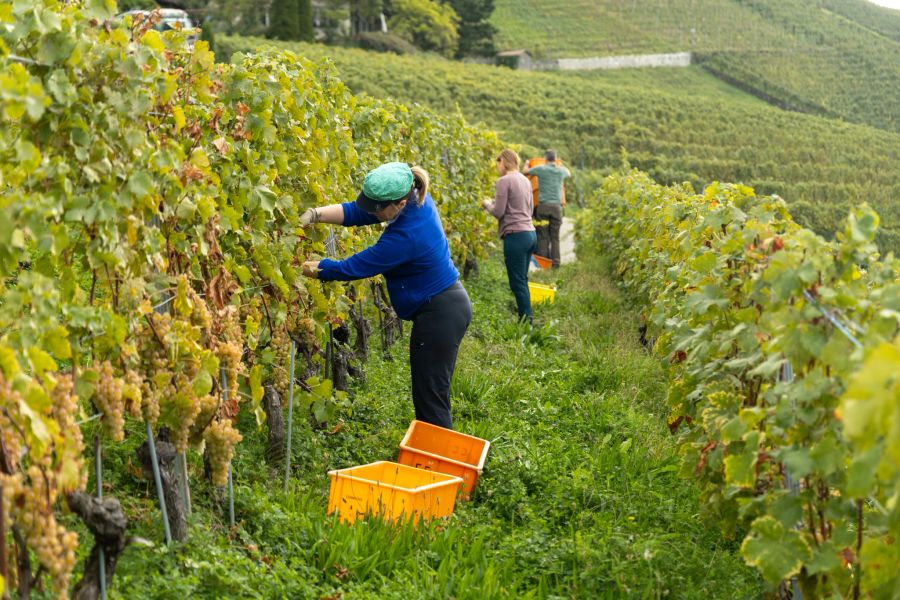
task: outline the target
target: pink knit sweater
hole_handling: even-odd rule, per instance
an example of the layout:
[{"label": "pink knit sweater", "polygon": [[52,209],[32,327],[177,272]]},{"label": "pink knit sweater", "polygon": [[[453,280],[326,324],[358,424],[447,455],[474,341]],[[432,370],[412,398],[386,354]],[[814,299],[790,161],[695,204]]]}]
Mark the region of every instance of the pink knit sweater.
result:
[{"label": "pink knit sweater", "polygon": [[527,177],[516,171],[507,173],[497,181],[495,200],[488,210],[493,216],[499,220],[499,234],[502,239],[512,233],[524,231],[534,231],[532,220],[532,213],[533,209],[531,184]]}]

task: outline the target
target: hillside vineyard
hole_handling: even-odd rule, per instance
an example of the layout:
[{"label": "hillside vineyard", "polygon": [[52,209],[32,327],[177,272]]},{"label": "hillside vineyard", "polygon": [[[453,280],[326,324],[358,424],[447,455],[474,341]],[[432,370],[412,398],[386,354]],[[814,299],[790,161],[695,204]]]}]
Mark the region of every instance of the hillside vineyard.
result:
[{"label": "hillside vineyard", "polygon": [[[310,57],[329,57],[353,91],[415,103],[421,103],[439,111],[453,111],[457,106],[469,120],[489,123],[504,138],[524,141],[538,147],[556,147],[575,167],[607,173],[625,164],[645,171],[662,183],[689,182],[699,189],[715,180],[741,182],[765,194],[778,194],[787,200],[797,221],[825,235],[832,235],[849,208],[865,200],[881,215],[883,226],[878,240],[885,249],[900,250],[900,182],[900,134],[779,109],[725,88],[694,67],[672,76],[655,70],[588,74],[530,73],[417,57],[367,54],[361,51],[310,45],[278,43]],[[270,45],[268,41],[230,37],[221,44],[220,52],[247,51]]]}]

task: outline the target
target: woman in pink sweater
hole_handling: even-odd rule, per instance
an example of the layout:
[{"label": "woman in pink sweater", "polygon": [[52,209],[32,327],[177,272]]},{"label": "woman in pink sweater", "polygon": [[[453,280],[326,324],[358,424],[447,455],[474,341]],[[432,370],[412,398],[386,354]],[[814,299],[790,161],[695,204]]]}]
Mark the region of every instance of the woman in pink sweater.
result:
[{"label": "woman in pink sweater", "polygon": [[484,200],[482,204],[484,208],[499,220],[499,234],[503,240],[504,256],[510,288],[515,296],[520,320],[532,321],[532,313],[528,283],[528,268],[537,245],[535,228],[532,222],[532,191],[530,181],[519,172],[519,157],[512,149],[504,149],[495,161],[500,177],[496,185],[496,194],[493,200]]}]

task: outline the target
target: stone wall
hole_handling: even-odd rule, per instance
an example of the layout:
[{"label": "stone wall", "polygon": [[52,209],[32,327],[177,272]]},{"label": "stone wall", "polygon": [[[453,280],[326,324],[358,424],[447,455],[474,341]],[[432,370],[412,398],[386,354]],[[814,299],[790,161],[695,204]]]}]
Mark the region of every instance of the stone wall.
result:
[{"label": "stone wall", "polygon": [[558,59],[558,69],[563,70],[590,70],[658,67],[689,67],[692,62],[692,56],[690,52],[682,52],[680,53],[634,55],[585,58],[581,59],[574,58],[564,59]]},{"label": "stone wall", "polygon": [[522,70],[537,70],[541,71],[560,70],[601,70],[658,67],[670,68],[677,67],[689,67],[692,63],[692,55],[689,51],[680,53],[633,55],[602,57],[580,58],[567,58],[548,60],[535,60],[528,57],[524,60],[519,60],[518,68]]}]

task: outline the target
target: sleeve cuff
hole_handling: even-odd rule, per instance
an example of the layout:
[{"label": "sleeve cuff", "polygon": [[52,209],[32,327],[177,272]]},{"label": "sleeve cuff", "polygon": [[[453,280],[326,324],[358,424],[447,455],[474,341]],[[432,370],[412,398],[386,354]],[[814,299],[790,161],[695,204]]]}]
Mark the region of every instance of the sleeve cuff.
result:
[{"label": "sleeve cuff", "polygon": [[323,281],[331,281],[335,279],[334,269],[339,265],[339,262],[328,258],[325,258],[319,261],[319,279]]}]

